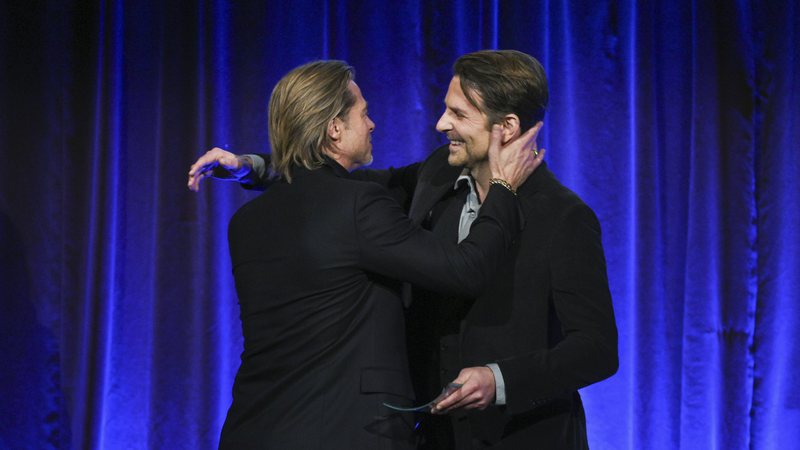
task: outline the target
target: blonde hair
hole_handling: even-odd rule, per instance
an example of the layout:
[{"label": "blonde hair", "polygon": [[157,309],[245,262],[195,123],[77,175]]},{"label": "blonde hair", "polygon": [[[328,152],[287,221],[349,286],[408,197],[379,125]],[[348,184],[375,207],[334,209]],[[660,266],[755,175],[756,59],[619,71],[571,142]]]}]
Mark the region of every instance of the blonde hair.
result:
[{"label": "blonde hair", "polygon": [[349,84],[354,78],[354,69],[343,61],[332,60],[310,62],[292,70],[277,83],[271,95],[269,105],[269,136],[272,149],[272,168],[290,183],[292,166],[301,166],[312,170],[322,166],[324,151],[332,144],[327,132],[330,121],[337,117],[344,117],[355,103],[355,96],[348,90]]}]

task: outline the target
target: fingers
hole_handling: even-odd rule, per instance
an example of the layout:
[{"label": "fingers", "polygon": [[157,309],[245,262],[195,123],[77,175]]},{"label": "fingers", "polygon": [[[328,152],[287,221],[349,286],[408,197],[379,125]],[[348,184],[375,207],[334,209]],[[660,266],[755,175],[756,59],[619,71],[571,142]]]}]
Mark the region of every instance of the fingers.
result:
[{"label": "fingers", "polygon": [[460,385],[461,387],[451,390],[448,395],[438,401],[433,407],[431,412],[449,409],[451,405],[459,401],[463,396],[462,389],[464,388],[463,383],[467,380],[464,376],[464,371],[462,370],[458,377],[450,383],[451,385],[456,384]]},{"label": "fingers", "polygon": [[502,144],[502,129],[500,125],[494,124],[491,129],[489,146],[488,151],[489,166],[492,174],[502,173],[504,168],[509,162],[510,158],[508,154],[510,152],[501,152]]},{"label": "fingers", "polygon": [[540,166],[544,159],[546,151],[545,149],[541,149],[539,150],[534,152],[533,164],[534,170]]},{"label": "fingers", "polygon": [[463,386],[441,401],[434,406],[431,412],[435,414],[446,414],[459,409],[485,409],[493,398],[488,398],[485,394],[484,390],[476,383],[468,383]]},{"label": "fingers", "polygon": [[198,173],[207,171],[217,166],[221,166],[229,170],[237,170],[241,168],[241,162],[236,156],[236,155],[221,148],[215,147],[204,154],[190,167],[189,176],[194,176]]},{"label": "fingers", "polygon": [[445,414],[451,411],[456,404],[461,403],[465,396],[465,386],[453,391],[450,395],[449,395],[434,405],[430,413],[439,414]]},{"label": "fingers", "polygon": [[540,131],[543,126],[543,122],[539,121],[522,135],[522,139],[528,140],[528,141],[533,143],[534,147]]},{"label": "fingers", "polygon": [[533,152],[535,155],[537,152],[537,143],[538,135],[543,126],[543,122],[539,121],[534,126],[530,128],[523,134],[518,138],[519,141],[524,142],[524,149]]},{"label": "fingers", "polygon": [[499,124],[494,124],[491,129],[490,144],[490,148],[494,147],[496,149],[500,149],[502,142],[502,128]]},{"label": "fingers", "polygon": [[205,178],[212,176],[213,170],[209,170],[202,172],[197,172],[194,176],[190,175],[187,185],[189,189],[195,192],[199,191],[201,181]]},{"label": "fingers", "polygon": [[473,367],[463,369],[454,382],[462,384],[462,387],[452,393],[444,399],[439,402],[432,408],[431,412],[435,414],[445,414],[458,409],[484,409],[494,401],[495,391],[494,375],[489,367]]},{"label": "fingers", "polygon": [[213,172],[215,168],[221,167],[228,170],[224,171],[225,175],[219,175],[224,177],[230,175],[229,170],[240,170],[242,165],[236,155],[218,147],[215,147],[208,151],[190,166],[187,185],[190,190],[197,192],[201,181],[205,178],[214,176]]},{"label": "fingers", "polygon": [[220,159],[224,156],[225,151],[217,147],[207,151],[207,152],[191,165],[189,172],[190,177],[197,175],[200,172],[204,172],[214,165],[218,164]]},{"label": "fingers", "polygon": [[488,404],[480,391],[473,386],[462,387],[459,391],[448,397],[448,403],[441,402],[434,407],[433,413],[438,414],[446,414],[459,409],[484,409]]},{"label": "fingers", "polygon": [[489,165],[493,178],[499,178],[504,180],[516,190],[542,162],[543,154],[538,153],[536,139],[543,125],[541,120],[522,135],[501,145],[500,140],[502,133],[498,126],[493,125],[489,151]]},{"label": "fingers", "polygon": [[490,166],[499,164],[500,152],[502,145],[502,128],[496,124],[491,127],[490,140],[488,150],[488,155],[490,163]]}]

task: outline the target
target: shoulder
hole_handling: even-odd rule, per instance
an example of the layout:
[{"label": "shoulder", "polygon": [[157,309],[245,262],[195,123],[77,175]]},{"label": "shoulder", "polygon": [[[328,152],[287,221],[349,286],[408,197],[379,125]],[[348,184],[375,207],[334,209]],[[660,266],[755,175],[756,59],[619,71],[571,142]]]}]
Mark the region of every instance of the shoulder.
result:
[{"label": "shoulder", "polygon": [[438,147],[431,152],[427,158],[423,161],[422,165],[437,165],[446,164],[447,159],[449,154],[449,150],[448,145],[443,145]]},{"label": "shoulder", "polygon": [[420,164],[419,171],[420,174],[432,174],[442,170],[451,166],[447,163],[449,152],[448,145],[444,145],[437,148],[429,154],[429,156]]},{"label": "shoulder", "polygon": [[238,208],[231,217],[228,227],[230,232],[238,230],[248,230],[261,222],[263,218],[269,214],[274,208],[275,199],[281,197],[281,192],[286,189],[287,184],[284,180],[279,180],[272,185],[269,190],[258,192],[258,195],[245,203]]},{"label": "shoulder", "polygon": [[372,194],[376,187],[381,190],[380,186],[375,183],[367,182],[335,174],[325,167],[317,169],[300,171],[293,177],[291,183],[282,178],[277,181],[268,189],[239,208],[233,216],[232,221],[254,218],[267,213],[273,209],[283,211],[288,209],[299,210],[306,208],[317,208],[329,206],[341,206],[348,203],[352,203],[353,199],[359,195]]},{"label": "shoulder", "polygon": [[548,223],[555,227],[559,227],[574,221],[586,222],[596,224],[597,220],[595,213],[575,192],[563,185],[547,167],[543,166],[538,169],[531,178],[531,185],[526,185],[519,191],[521,204],[527,220],[532,220],[537,223]]},{"label": "shoulder", "polygon": [[327,210],[332,208],[342,211],[352,208],[357,209],[373,204],[377,200],[396,203],[388,189],[378,183],[352,177],[348,174],[339,174],[327,173],[324,168],[313,174],[295,182],[290,185],[294,193],[292,200],[296,204],[301,203],[315,208]]},{"label": "shoulder", "polygon": [[354,223],[367,223],[396,209],[403,215],[403,212],[387,190],[376,183],[349,179],[345,177],[326,177],[308,176],[301,179],[294,179],[291,184],[283,181],[239,208],[230,220],[228,228],[228,240],[241,241],[244,246],[254,236],[262,236],[265,230],[280,230],[290,234],[299,229],[314,230],[316,234],[355,229]]}]

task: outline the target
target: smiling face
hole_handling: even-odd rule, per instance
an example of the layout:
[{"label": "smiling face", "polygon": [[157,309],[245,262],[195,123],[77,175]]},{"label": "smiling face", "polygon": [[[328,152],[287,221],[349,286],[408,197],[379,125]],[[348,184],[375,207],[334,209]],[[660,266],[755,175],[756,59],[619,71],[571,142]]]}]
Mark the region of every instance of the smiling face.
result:
[{"label": "smiling face", "polygon": [[[487,116],[469,102],[462,89],[459,78],[455,76],[451,81],[445,99],[446,108],[436,125],[436,130],[445,133],[450,141],[448,163],[452,166],[462,166],[472,169],[487,159],[489,143],[491,134],[489,120]],[[482,102],[475,92],[478,102]]]},{"label": "smiling face", "polygon": [[374,129],[375,125],[368,115],[367,104],[357,84],[351,81],[348,89],[356,100],[354,104],[343,118],[334,119],[338,134],[335,144],[335,158],[346,170],[352,170],[360,166],[368,165],[373,161],[372,153],[371,134]]}]

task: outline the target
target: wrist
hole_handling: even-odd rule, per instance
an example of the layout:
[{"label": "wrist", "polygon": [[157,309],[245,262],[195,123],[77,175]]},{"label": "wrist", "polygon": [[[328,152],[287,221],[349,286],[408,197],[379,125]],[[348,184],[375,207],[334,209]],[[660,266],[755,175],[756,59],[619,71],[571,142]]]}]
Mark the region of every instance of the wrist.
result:
[{"label": "wrist", "polygon": [[253,162],[252,158],[248,155],[237,155],[236,158],[239,167],[235,170],[230,172],[238,179],[240,179],[248,175],[251,171],[253,166]]},{"label": "wrist", "polygon": [[490,185],[497,185],[502,187],[508,190],[516,196],[517,195],[516,190],[510,183],[505,180],[501,178],[494,178],[490,179]]},{"label": "wrist", "polygon": [[490,363],[485,366],[492,372],[494,383],[494,395],[495,393],[494,404],[497,405],[505,405],[506,401],[505,384],[502,373],[497,363]]}]

